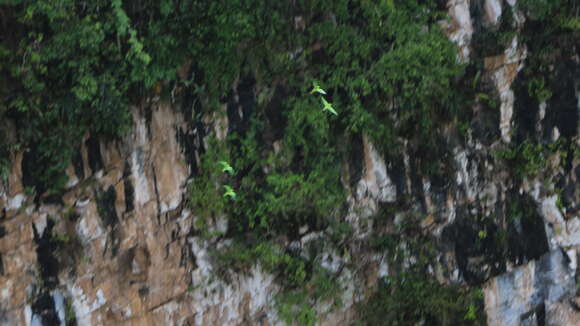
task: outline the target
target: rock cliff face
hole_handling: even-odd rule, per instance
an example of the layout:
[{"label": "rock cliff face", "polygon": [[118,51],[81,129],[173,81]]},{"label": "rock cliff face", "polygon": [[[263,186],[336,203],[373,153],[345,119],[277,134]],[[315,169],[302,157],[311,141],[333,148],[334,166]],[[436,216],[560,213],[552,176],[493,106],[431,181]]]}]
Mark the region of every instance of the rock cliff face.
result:
[{"label": "rock cliff face", "polygon": [[[469,131],[463,138],[453,128],[444,126],[440,142],[445,150],[438,163],[453,172],[447,175],[421,175],[411,142],[405,145],[402,157],[384,157],[368,137],[361,137],[356,155],[341,162],[348,207],[344,219],[354,230],[344,253],[325,247],[319,255],[323,266],[337,275],[343,287],[342,306],[334,308],[318,304],[320,325],[349,325],[360,317],[355,305],[369,298],[380,279],[396,268],[387,257],[389,250],[408,251],[407,261],[417,260],[404,239],[395,248],[378,250],[369,244],[373,237],[404,229],[405,215],[411,212],[423,212],[417,232],[432,237],[435,251],[429,258],[430,270],[439,283],[466,285],[483,289],[487,325],[580,325],[580,297],[577,290],[580,237],[580,159],[578,155],[580,102],[579,55],[574,56],[553,71],[563,77],[561,93],[535,107],[518,95],[518,80],[529,52],[518,36],[526,17],[514,7],[516,0],[451,0],[446,4],[452,21],[441,23],[458,48],[458,59],[469,64],[478,32],[500,25],[500,17],[507,12],[513,16],[515,34],[499,53],[484,58],[480,79],[497,93],[498,109],[491,109],[480,102],[475,102]],[[69,182],[62,198],[48,198],[33,192],[34,181],[27,177],[32,169],[27,152],[12,153],[10,178],[0,186],[0,325],[138,325],[276,325],[281,323],[275,303],[280,284],[258,264],[246,271],[229,271],[226,278],[216,267],[213,250],[230,245],[227,234],[228,219],[219,216],[208,223],[209,236],[196,231],[197,212],[187,205],[188,187],[210,135],[222,140],[243,118],[243,109],[205,117],[195,124],[175,107],[178,103],[153,98],[132,110],[134,127],[123,140],[103,142],[86,135],[72,165],[68,168]],[[497,155],[522,132],[554,142],[563,136],[571,140],[570,151],[555,150],[545,157],[540,174],[518,174]],[[298,239],[283,239],[285,247],[306,249],[329,235],[305,228]],[[387,223],[372,218],[380,213],[392,211]],[[248,96],[255,97],[257,86],[251,86]],[[404,198],[407,206],[399,207]]]}]

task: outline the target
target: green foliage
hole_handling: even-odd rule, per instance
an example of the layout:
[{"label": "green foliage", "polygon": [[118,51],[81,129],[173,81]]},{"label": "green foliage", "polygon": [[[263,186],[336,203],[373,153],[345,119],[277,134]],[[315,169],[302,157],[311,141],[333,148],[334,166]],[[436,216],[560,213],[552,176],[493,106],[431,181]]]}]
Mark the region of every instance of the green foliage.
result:
[{"label": "green foliage", "polygon": [[[352,111],[348,126],[353,131],[365,129],[377,144],[383,144],[396,135],[411,137],[419,131],[418,136],[426,136],[431,133],[438,116],[448,110],[453,109],[453,95],[449,91],[453,77],[460,73],[461,68],[455,61],[455,49],[436,26],[425,29],[427,21],[436,15],[432,8],[412,5],[408,2],[403,3],[394,10],[384,2],[379,4],[367,2],[362,4],[359,13],[361,22],[365,28],[346,26],[336,27],[344,30],[338,35],[324,35],[323,39],[330,38],[329,42],[332,49],[341,49],[335,58],[335,65],[326,64],[321,70],[328,75],[329,82],[324,84],[341,86],[349,98],[345,98]],[[389,122],[388,115],[402,125],[394,131]],[[369,63],[365,62],[369,56],[377,58]],[[385,104],[389,99],[393,100],[392,105]]]},{"label": "green foliage", "polygon": [[315,326],[317,319],[317,314],[309,299],[308,293],[302,289],[292,291],[284,292],[283,295],[278,296],[277,300],[278,310],[280,318],[289,325],[295,324],[309,326]]},{"label": "green foliage", "polygon": [[[388,206],[382,209],[376,217],[376,223],[381,223],[384,219],[391,220],[396,210],[401,215],[395,229],[389,232],[376,234],[371,238],[370,245],[385,254],[384,258],[389,267],[389,272],[388,276],[380,280],[378,285],[373,294],[369,299],[356,305],[361,319],[353,325],[478,325],[484,321],[483,298],[481,291],[474,288],[465,287],[458,284],[440,284],[433,273],[441,267],[437,261],[437,254],[438,240],[428,233],[424,233],[420,225],[424,214],[406,210],[402,213],[400,207]],[[478,235],[478,241],[482,241],[490,235],[483,229]]]},{"label": "green foliage", "polygon": [[[117,137],[126,131],[130,121],[128,105],[139,101],[144,91],[173,82],[202,90],[207,110],[212,110],[240,74],[251,73],[267,84],[283,76],[291,94],[301,94],[286,101],[285,107],[312,105],[312,98],[299,98],[305,94],[304,85],[315,79],[323,84],[331,102],[341,109],[341,126],[353,132],[367,131],[377,143],[391,144],[396,135],[414,136],[416,122],[421,125],[422,136],[427,136],[439,115],[452,111],[457,98],[451,90],[453,79],[462,70],[455,60],[455,49],[432,21],[441,17],[433,4],[419,5],[412,1],[310,1],[297,5],[289,2],[253,1],[155,1],[125,2],[121,0],[100,0],[91,2],[34,0],[29,2],[14,1],[2,4],[10,34],[0,48],[1,70],[6,77],[1,83],[11,85],[2,89],[1,115],[10,110],[31,128],[22,128],[20,138],[25,146],[38,143],[39,163],[49,169],[35,176],[57,191],[64,186],[63,169],[70,163],[72,150],[87,132],[103,137]],[[189,81],[176,81],[176,69],[191,59],[195,62],[195,73]],[[316,124],[324,117],[310,109],[308,121]],[[287,22],[299,16],[307,28],[292,27]],[[393,129],[393,119],[403,122],[401,128]]]},{"label": "green foliage", "polygon": [[566,0],[522,0],[517,2],[517,7],[525,12],[528,17],[534,20],[543,20],[549,18],[557,12],[561,8],[562,8]]},{"label": "green foliage", "polygon": [[362,316],[361,325],[406,325],[420,323],[431,325],[473,325],[480,321],[478,315],[481,304],[481,299],[477,297],[476,293],[455,285],[444,286],[429,276],[413,273],[404,273],[394,277],[388,277],[379,287],[369,301],[359,306],[359,310]]},{"label": "green foliage", "polygon": [[[263,140],[258,136],[264,132],[262,123],[255,121],[249,133],[235,136],[242,145],[233,155],[237,171],[247,171],[239,176],[237,191],[239,201],[235,207],[235,221],[240,231],[256,228],[275,233],[292,225],[302,225],[307,222],[318,228],[332,223],[343,198],[338,162],[341,158],[337,139],[341,133],[367,133],[381,148],[393,147],[396,136],[419,138],[430,144],[430,134],[435,128],[436,119],[453,114],[453,105],[458,97],[451,92],[453,79],[462,70],[455,60],[455,48],[437,28],[428,23],[439,15],[433,7],[406,2],[393,6],[379,2],[356,2],[349,11],[346,1],[304,3],[302,19],[309,28],[303,32],[287,31],[271,34],[259,29],[248,29],[247,33],[236,36],[256,34],[264,38],[241,50],[249,68],[262,83],[269,83],[272,76],[282,75],[289,94],[281,104],[287,122],[282,139],[283,148],[280,153],[264,155]],[[326,116],[320,109],[320,103],[308,87],[312,80],[323,86],[328,100],[341,109],[338,117]],[[252,26],[263,26],[262,18],[247,12],[237,12],[235,19],[224,13],[229,19],[253,22]],[[286,46],[297,42],[304,49],[310,48],[310,44],[320,44],[321,50],[305,50],[294,55],[293,63],[286,55],[296,50]],[[315,12],[332,12],[337,16],[334,20],[317,18]],[[283,9],[284,5],[269,5],[272,12]],[[272,17],[282,18],[286,13],[281,11]],[[243,65],[233,70],[242,71],[247,67]],[[217,51],[212,57],[218,58],[223,54]],[[395,119],[401,128],[393,128]],[[262,3],[256,4],[259,13]],[[417,124],[422,125],[417,134]],[[281,53],[280,57],[271,53]]]},{"label": "green foliage", "polygon": [[574,47],[580,40],[578,11],[578,5],[577,1],[559,0],[523,0],[517,2],[516,6],[528,15],[520,37],[526,44],[528,51],[528,55],[523,73],[523,78],[527,83],[529,95],[540,103],[550,99],[554,89],[562,89],[561,81],[554,72],[554,68],[561,64],[570,56],[574,56]]},{"label": "green foliage", "polygon": [[226,176],[222,172],[222,170],[217,162],[227,160],[227,151],[223,143],[214,138],[208,140],[208,149],[201,158],[201,162],[198,174],[194,176],[192,181],[188,186],[188,192],[190,195],[188,203],[194,212],[196,216],[200,217],[197,227],[202,227],[207,219],[218,216],[224,213],[226,200],[222,195],[222,187],[219,183],[224,180]]},{"label": "green foliage", "polygon": [[562,17],[560,21],[560,27],[565,28],[563,29],[568,29],[576,31],[580,30],[580,17]]},{"label": "green foliage", "polygon": [[280,246],[267,241],[262,241],[253,246],[249,247],[241,243],[237,243],[223,251],[216,253],[218,265],[239,270],[245,270],[255,263],[259,262],[266,272],[280,272],[280,277],[285,285],[291,287],[303,285],[307,277],[305,267],[305,262],[301,259],[284,252]]},{"label": "green foliage", "polygon": [[288,324],[309,325],[315,325],[318,318],[314,305],[318,302],[332,302],[334,307],[339,307],[342,303],[341,299],[342,289],[331,273],[320,267],[315,267],[309,278],[295,284],[295,286],[278,294],[276,298],[276,304],[280,318]]},{"label": "green foliage", "polygon": [[509,165],[520,177],[527,176],[532,176],[536,175],[545,169],[546,165],[546,159],[544,155],[542,144],[533,144],[531,141],[527,140],[517,145],[513,145],[511,149],[500,150],[495,153],[497,157],[506,161]]},{"label": "green foliage", "polygon": [[314,325],[318,317],[313,307],[318,302],[331,302],[335,308],[343,304],[340,298],[342,294],[342,289],[334,275],[320,266],[316,260],[307,260],[302,257],[286,252],[278,245],[270,241],[256,241],[254,245],[248,245],[240,242],[236,242],[226,249],[215,253],[216,262],[224,274],[226,270],[244,271],[258,262],[265,271],[275,274],[283,287],[276,297],[276,305],[280,318],[288,324],[297,323],[301,325]]},{"label": "green foliage", "polygon": [[[240,172],[237,176],[236,188],[237,202],[233,207],[232,224],[237,231],[246,232],[250,230],[271,234],[279,231],[286,232],[289,225],[304,225],[309,221],[313,226],[320,227],[334,220],[343,199],[343,191],[340,181],[340,171],[335,162],[340,158],[338,152],[331,147],[328,124],[311,118],[308,114],[316,114],[325,121],[323,112],[316,106],[297,107],[289,113],[292,117],[290,125],[286,127],[283,143],[290,144],[277,154],[271,153],[264,155],[266,145],[260,137],[263,133],[261,125],[256,123],[243,138],[232,137],[232,142],[239,140],[241,144],[232,155],[234,164]],[[269,170],[268,174],[264,175],[265,168]]]},{"label": "green foliage", "polygon": [[148,64],[143,60],[146,56],[140,46],[130,20],[123,10],[121,1],[95,1],[83,4],[72,0],[53,1],[39,0],[2,5],[3,12],[7,13],[9,30],[3,31],[12,35],[2,35],[8,41],[3,44],[1,71],[4,77],[2,83],[10,84],[1,93],[0,113],[10,111],[24,127],[18,128],[20,141],[27,147],[32,146],[37,153],[37,164],[42,167],[33,176],[38,182],[46,184],[49,190],[58,191],[64,187],[66,177],[63,171],[69,165],[73,152],[86,132],[90,132],[107,137],[115,137],[127,130],[129,120],[127,92],[138,84],[140,80],[131,80],[130,76],[142,66]]},{"label": "green foliage", "polygon": [[552,91],[548,89],[544,78],[540,76],[541,77],[531,78],[528,82],[528,93],[533,97],[540,103],[547,101],[552,95]]},{"label": "green foliage", "polygon": [[576,148],[572,142],[562,138],[557,141],[546,145],[540,144],[535,144],[528,139],[518,144],[513,144],[507,149],[498,150],[493,154],[498,158],[504,160],[508,165],[519,177],[528,176],[535,176],[544,171],[547,167],[548,158],[552,155],[560,155],[561,165]]}]

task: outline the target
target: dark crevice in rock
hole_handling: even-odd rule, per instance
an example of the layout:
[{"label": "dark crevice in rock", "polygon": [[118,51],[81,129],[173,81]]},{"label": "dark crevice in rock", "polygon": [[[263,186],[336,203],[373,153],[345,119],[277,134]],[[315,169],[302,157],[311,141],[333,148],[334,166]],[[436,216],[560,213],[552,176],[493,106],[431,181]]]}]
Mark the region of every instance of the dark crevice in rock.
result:
[{"label": "dark crevice in rock", "polygon": [[151,170],[152,170],[153,181],[155,194],[157,211],[157,219],[160,224],[161,222],[161,204],[159,192],[158,187],[158,181],[155,168],[152,164]]},{"label": "dark crevice in rock", "polygon": [[31,145],[28,151],[24,151],[23,158],[21,163],[22,177],[22,183],[25,188],[35,187],[37,192],[43,192],[45,187],[41,184],[37,184],[37,180],[33,174],[33,171],[35,171],[36,164],[39,160],[38,153],[36,150],[36,146]]},{"label": "dark crevice in rock", "polygon": [[239,103],[241,107],[242,111],[242,125],[239,127],[243,128],[238,132],[241,134],[245,133],[245,132],[249,126],[250,117],[251,117],[255,109],[256,104],[255,93],[255,87],[256,81],[253,76],[247,76],[242,79],[237,88],[237,91],[239,99]]},{"label": "dark crevice in rock", "polygon": [[[197,115],[202,112],[201,99],[199,95],[196,91],[189,91],[181,93],[182,94],[180,107],[183,114],[184,118],[187,123],[191,123],[198,119]],[[194,85],[198,85],[202,83],[203,77],[203,71],[193,64],[190,70],[188,78],[192,81]]]},{"label": "dark crevice in rock", "polygon": [[228,97],[227,102],[227,113],[229,125],[228,135],[235,134],[243,136],[250,126],[250,119],[255,109],[256,102],[254,92],[256,81],[252,76],[243,76],[237,86],[235,95],[233,91]]},{"label": "dark crevice in rock", "polygon": [[124,187],[125,207],[126,212],[130,212],[134,210],[134,200],[135,196],[134,187],[132,181],[131,164],[129,160],[126,160],[123,171],[123,183]]},{"label": "dark crevice in rock", "polygon": [[118,216],[115,208],[116,192],[112,184],[106,191],[98,194],[96,200],[99,215],[105,227],[109,227],[113,228],[117,225],[118,221]]},{"label": "dark crevice in rock", "polygon": [[118,251],[119,247],[119,239],[116,228],[111,231],[110,237],[109,237],[105,247],[104,253],[106,253],[106,251],[109,247],[110,245],[111,250],[111,254],[113,257],[117,256]]},{"label": "dark crevice in rock", "polygon": [[0,238],[4,237],[7,233],[5,228],[4,226],[0,226]]},{"label": "dark crevice in rock", "polygon": [[522,315],[520,318],[521,324],[523,326],[545,326],[545,304],[543,303],[539,305],[539,306],[527,313]]},{"label": "dark crevice in rock", "polygon": [[442,240],[444,244],[449,244],[453,248],[458,267],[462,276],[468,284],[480,284],[489,278],[499,274],[505,272],[505,259],[503,258],[502,247],[497,244],[500,233],[496,225],[488,221],[482,222],[478,222],[466,213],[466,208],[458,208],[458,217],[455,222],[444,229],[442,235]]},{"label": "dark crevice in rock", "polygon": [[195,123],[194,126],[189,126],[188,130],[184,131],[180,129],[177,130],[177,140],[181,148],[183,149],[185,162],[186,162],[190,169],[190,176],[188,177],[193,177],[199,173],[199,168],[197,164],[196,154],[202,149],[196,144],[200,144],[203,137],[203,125],[200,123]]},{"label": "dark crevice in rock", "polygon": [[47,218],[47,224],[41,236],[33,223],[33,230],[34,240],[37,245],[36,252],[39,265],[41,278],[45,287],[53,290],[58,283],[59,262],[54,254],[58,247],[58,243],[52,237],[52,230],[55,225],[53,219]]},{"label": "dark crevice in rock", "polygon": [[522,74],[518,74],[514,82],[513,87],[515,95],[514,110],[515,136],[516,142],[522,142],[526,139],[532,138],[536,136],[536,122],[539,117],[539,105],[535,99],[529,96],[527,89],[526,81]]},{"label": "dark crevice in rock", "polygon": [[549,250],[547,238],[545,231],[543,220],[536,210],[535,204],[531,198],[517,194],[508,196],[506,209],[499,207],[497,211],[504,213],[507,227],[501,227],[492,216],[485,218],[479,218],[469,213],[474,207],[457,207],[457,217],[454,223],[448,226],[443,230],[441,239],[447,248],[453,248],[459,270],[467,283],[472,284],[480,284],[489,278],[504,272],[508,261],[515,265],[525,264],[532,260],[538,259]]},{"label": "dark crevice in rock", "polygon": [[481,104],[474,116],[472,120],[471,126],[473,133],[474,138],[478,139],[483,144],[487,146],[491,145],[494,142],[500,137],[499,121],[500,119],[500,111],[496,108],[490,108]]},{"label": "dark crevice in rock", "polygon": [[[576,216],[580,208],[580,202],[576,199],[580,197],[580,190],[578,186],[577,182],[565,178],[561,178],[556,184],[556,189],[561,189],[561,197],[562,203],[566,208],[568,216]],[[577,180],[580,177],[580,176],[577,176]],[[578,168],[580,171],[580,166]]]},{"label": "dark crevice in rock", "polygon": [[[48,190],[55,187],[54,182],[65,180],[66,178],[64,171],[54,170],[44,173],[41,167],[52,166],[51,158],[42,155],[42,154],[39,150],[39,143],[31,143],[28,151],[24,151],[21,164],[22,172],[22,183],[25,188],[34,189],[36,195],[35,202],[40,202],[41,196]],[[61,199],[56,193],[51,195],[42,197],[42,202],[50,203],[63,204]]]},{"label": "dark crevice in rock", "polygon": [[145,123],[147,132],[147,139],[152,139],[152,132],[151,128],[153,116],[153,112],[154,108],[151,104],[147,106],[142,110],[145,119]]},{"label": "dark crevice in rock", "polygon": [[546,319],[545,304],[541,304],[536,311],[537,319],[537,326],[546,326]]},{"label": "dark crevice in rock", "polygon": [[197,264],[197,259],[195,255],[189,246],[190,245],[183,245],[181,248],[180,267],[188,267],[190,266],[192,270],[193,270],[197,269],[198,265]]},{"label": "dark crevice in rock", "polygon": [[88,159],[88,163],[90,168],[93,173],[95,173],[100,170],[103,169],[104,165],[100,149],[100,143],[98,139],[94,137],[89,137],[85,143],[87,149]]},{"label": "dark crevice in rock", "polygon": [[559,61],[556,66],[555,77],[553,78],[554,84],[549,89],[554,93],[549,100],[544,121],[544,139],[551,140],[553,127],[557,127],[562,136],[571,139],[576,136],[578,131],[579,113],[577,108],[578,102],[576,95],[575,84],[580,72],[580,65],[570,59]]},{"label": "dark crevice in rock", "polygon": [[61,326],[61,321],[56,310],[55,305],[54,299],[48,290],[43,289],[37,296],[31,306],[33,315],[40,316],[42,322],[42,326]]},{"label": "dark crevice in rock", "polygon": [[408,187],[406,177],[405,165],[402,158],[390,160],[388,169],[390,173],[389,175],[396,187],[397,199],[402,197],[407,191]]},{"label": "dark crevice in rock", "polygon": [[229,135],[237,131],[240,126],[240,122],[242,118],[238,112],[239,104],[233,91],[229,91],[231,92],[227,98],[226,111],[229,125],[228,126],[229,130],[228,131],[228,135]]},{"label": "dark crevice in rock", "polygon": [[[117,226],[119,219],[116,210],[115,202],[116,200],[116,191],[112,185],[104,192],[97,194],[96,202],[99,215],[103,223],[104,227],[110,230],[109,236],[110,234],[111,251],[113,256],[116,256],[118,248],[118,243]],[[109,246],[109,242],[107,242],[107,247]]]},{"label": "dark crevice in rock", "polygon": [[[185,161],[190,168],[190,177],[197,175],[199,172],[196,156],[203,154],[203,140],[206,135],[205,128],[201,118],[203,111],[200,95],[195,92],[184,92],[181,101],[181,109],[184,119],[187,124],[186,129],[177,128],[177,140],[184,152]],[[204,73],[193,64],[189,77],[195,84],[199,84],[203,74]]]},{"label": "dark crevice in rock", "polygon": [[[564,169],[564,179],[566,175],[568,175],[572,176],[573,174],[574,163],[575,153],[577,147],[576,144],[572,138],[572,140],[568,139],[567,141],[568,147],[566,151],[565,149],[566,157],[567,158],[562,158],[562,156],[559,156],[564,160],[563,164],[561,164]],[[576,172],[576,179],[580,179],[580,170],[577,169],[575,172]],[[575,167],[578,168],[580,164],[579,165]]]},{"label": "dark crevice in rock", "polygon": [[480,32],[483,27],[483,18],[485,13],[484,10],[484,0],[474,0],[469,2],[469,6],[470,16],[472,21],[474,32],[475,33]]},{"label": "dark crevice in rock", "polygon": [[80,149],[76,151],[74,156],[73,157],[72,162],[74,169],[75,173],[79,180],[83,180],[85,177],[83,162],[82,153]]},{"label": "dark crevice in rock", "polygon": [[347,156],[350,181],[350,187],[354,190],[356,190],[356,186],[362,177],[364,162],[364,152],[363,137],[359,134],[353,134],[349,140],[349,149],[347,152]]},{"label": "dark crevice in rock", "polygon": [[282,100],[288,96],[288,95],[284,87],[280,85],[277,85],[271,100],[266,106],[264,111],[265,115],[268,120],[268,124],[270,132],[272,136],[271,142],[273,142],[283,138],[284,133],[287,123],[287,117],[283,113]]},{"label": "dark crevice in rock", "polygon": [[138,293],[140,297],[144,297],[148,295],[149,293],[149,287],[147,286],[143,286],[139,288]]},{"label": "dark crevice in rock", "polygon": [[[452,178],[449,171],[446,171],[446,167],[438,167],[438,171],[436,171],[429,176],[429,181],[431,185],[431,190],[433,194],[439,197],[445,194],[451,185]],[[448,159],[444,161],[451,161]],[[435,202],[441,202],[440,200]]]},{"label": "dark crevice in rock", "polygon": [[418,208],[422,211],[426,211],[426,205],[424,196],[424,192],[422,176],[421,171],[420,163],[421,158],[417,157],[410,157],[409,163],[410,167],[411,191],[410,196],[421,200],[416,202],[416,203],[420,205]]},{"label": "dark crevice in rock", "polygon": [[190,169],[190,177],[192,177],[199,174],[199,168],[197,158],[202,156],[205,151],[203,144],[203,140],[206,136],[205,126],[200,118],[188,122],[187,129],[185,130],[178,128],[176,131],[177,136],[176,138],[178,143],[183,150],[185,162],[186,162]]},{"label": "dark crevice in rock", "polygon": [[121,253],[118,256],[117,260],[119,268],[119,273],[125,277],[126,277],[130,276],[132,267],[131,265],[135,256],[135,247],[132,247]]},{"label": "dark crevice in rock", "polygon": [[34,240],[37,246],[36,251],[40,272],[41,286],[31,305],[33,315],[39,316],[43,326],[60,326],[61,322],[56,311],[54,300],[50,292],[53,288],[54,290],[58,284],[58,274],[61,267],[58,260],[55,255],[55,251],[58,249],[59,243],[52,236],[52,231],[55,225],[54,221],[49,218],[45,228],[41,236],[33,223],[32,225]]},{"label": "dark crevice in rock", "polygon": [[1,252],[0,255],[0,276],[3,276],[4,275],[4,271],[6,270],[4,270],[3,257]]},{"label": "dark crevice in rock", "polygon": [[544,226],[541,220],[525,218],[526,219],[518,219],[511,222],[508,227],[508,239],[509,243],[508,254],[508,258],[517,265],[524,264],[531,260],[539,258],[544,253],[548,251],[546,236],[544,230]]},{"label": "dark crevice in rock", "polygon": [[549,250],[543,219],[537,212],[535,203],[531,198],[517,194],[509,196],[506,215],[506,220],[509,222],[507,231],[508,237],[508,247],[507,256],[510,261],[517,265],[524,264],[531,260],[538,259]]}]

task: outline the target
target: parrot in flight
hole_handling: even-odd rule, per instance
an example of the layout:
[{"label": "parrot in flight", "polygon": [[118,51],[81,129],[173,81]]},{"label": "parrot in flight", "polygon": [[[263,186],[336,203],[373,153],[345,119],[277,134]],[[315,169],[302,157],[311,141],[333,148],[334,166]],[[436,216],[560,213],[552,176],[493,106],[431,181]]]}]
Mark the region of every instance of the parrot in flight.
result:
[{"label": "parrot in flight", "polygon": [[323,106],[323,111],[326,111],[334,115],[338,115],[338,114],[334,108],[333,109],[332,104],[327,101],[323,98],[321,98],[322,102],[324,107]]},{"label": "parrot in flight", "polygon": [[320,94],[326,95],[325,89],[324,91],[316,82],[313,82],[313,88],[310,93],[311,94],[319,93]]},{"label": "parrot in flight", "polygon": [[225,188],[225,192],[223,196],[224,197],[228,197],[232,199],[232,200],[236,200],[236,196],[237,196],[232,187],[227,185],[222,186]]},{"label": "parrot in flight", "polygon": [[226,172],[232,175],[235,173],[234,169],[232,168],[228,162],[224,161],[219,161],[218,164],[221,165],[222,169],[222,172]]}]

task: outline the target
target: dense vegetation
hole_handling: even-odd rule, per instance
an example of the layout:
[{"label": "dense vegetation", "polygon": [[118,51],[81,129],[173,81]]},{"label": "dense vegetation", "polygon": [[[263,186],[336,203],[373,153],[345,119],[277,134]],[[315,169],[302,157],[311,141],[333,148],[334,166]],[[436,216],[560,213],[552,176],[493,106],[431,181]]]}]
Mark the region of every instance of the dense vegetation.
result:
[{"label": "dense vegetation", "polygon": [[[0,176],[6,176],[9,152],[24,149],[32,166],[38,193],[61,194],[67,181],[64,173],[85,134],[105,141],[122,137],[131,126],[130,105],[143,106],[146,97],[156,95],[181,104],[190,124],[198,122],[204,114],[220,111],[233,97],[233,92],[257,91],[250,104],[244,103],[245,116],[230,128],[226,141],[210,139],[190,184],[190,205],[199,217],[199,233],[215,217],[225,214],[231,220],[227,236],[236,240],[231,248],[217,254],[219,263],[242,270],[258,261],[277,275],[285,290],[279,299],[280,315],[288,321],[298,315],[300,325],[312,324],[316,318],[312,303],[328,300],[340,301],[340,285],[334,275],[321,268],[316,252],[306,257],[281,247],[277,240],[281,236],[296,239],[302,226],[327,233],[334,244],[320,244],[343,250],[350,231],[340,218],[344,216],[345,198],[339,162],[353,153],[363,134],[371,139],[387,157],[397,155],[403,140],[417,160],[419,169],[428,175],[445,176],[451,167],[433,163],[447,154],[441,144],[440,128],[450,122],[464,135],[470,127],[472,101],[493,102],[493,95],[478,82],[482,57],[498,54],[516,30],[510,15],[504,14],[500,28],[481,31],[482,43],[475,48],[474,63],[467,67],[456,60],[457,50],[441,31],[440,22],[445,20],[445,1],[385,0],[375,1],[323,0],[273,1],[263,0],[154,0],[132,1],[114,0],[1,0],[0,71],[0,120],[8,119],[17,125],[18,135],[0,138]],[[534,28],[525,37],[531,47],[558,39],[564,45],[577,40],[578,20],[571,14],[575,1],[524,0],[519,8],[529,15]],[[412,277],[417,297],[409,301],[418,311],[387,309],[393,321],[430,319],[446,303],[417,304],[415,300],[429,300],[435,292],[445,291],[441,300],[453,301],[461,290],[443,287],[424,278],[423,271]],[[549,99],[552,81],[544,69],[554,57],[540,54],[530,57],[530,79],[523,89],[539,102]],[[514,148],[503,151],[499,158],[519,162],[522,176],[542,170],[541,146],[532,144],[524,135]],[[433,322],[445,324],[476,320],[473,306],[467,298],[446,311],[457,315]],[[314,82],[320,85],[339,115],[335,116],[322,112],[321,95],[309,94]],[[414,294],[407,281],[395,286],[385,285],[379,291],[395,291],[396,295]],[[375,296],[384,306],[370,305],[369,311],[379,313],[393,302],[381,292]],[[223,173],[216,162],[227,161],[235,170],[234,174]],[[222,197],[225,184],[236,190],[236,200]],[[284,145],[275,150],[274,142]]]},{"label": "dense vegetation", "polygon": [[[0,52],[3,74],[0,112],[29,127],[19,129],[18,144],[34,152],[36,161],[47,169],[34,176],[50,190],[59,191],[64,185],[63,169],[69,163],[80,138],[88,132],[104,138],[118,137],[127,130],[130,120],[128,105],[137,104],[148,94],[182,87],[199,93],[207,102],[203,109],[207,111],[215,110],[219,101],[227,96],[235,79],[250,75],[266,90],[283,83],[286,95],[279,108],[288,120],[288,139],[291,143],[319,142],[305,146],[315,148],[334,148],[321,144],[332,142],[335,135],[364,129],[378,141],[390,145],[396,135],[415,133],[415,123],[420,123],[422,134],[427,135],[438,114],[448,114],[455,98],[449,90],[452,80],[461,70],[455,62],[454,49],[434,23],[443,17],[435,6],[408,1],[351,2],[347,1],[315,1],[271,3],[263,1],[143,1],[62,1],[7,1],[2,8],[4,31]],[[307,90],[315,80],[321,82],[341,114],[336,121],[327,121],[317,107],[317,99],[307,95]],[[178,79],[176,69],[191,60],[195,66],[187,79]],[[392,128],[395,116],[401,127]],[[255,119],[263,118],[263,113],[255,112]],[[312,138],[304,132],[317,132]]]}]

